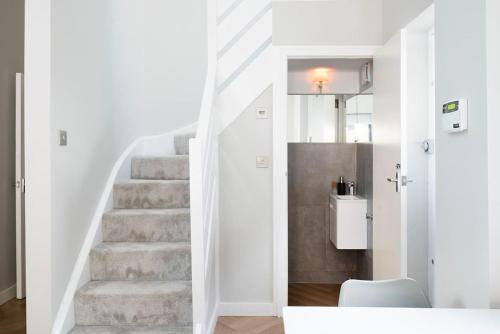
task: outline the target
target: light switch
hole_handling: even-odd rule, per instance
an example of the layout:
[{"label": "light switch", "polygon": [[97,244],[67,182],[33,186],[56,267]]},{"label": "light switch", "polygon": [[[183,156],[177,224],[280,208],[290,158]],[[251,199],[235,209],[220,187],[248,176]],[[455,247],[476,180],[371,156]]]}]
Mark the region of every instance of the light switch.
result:
[{"label": "light switch", "polygon": [[269,113],[267,109],[265,108],[257,108],[256,111],[256,115],[257,119],[269,119]]},{"label": "light switch", "polygon": [[257,156],[256,159],[256,167],[259,168],[269,168],[269,157],[267,156]]},{"label": "light switch", "polygon": [[59,132],[59,145],[62,146],[67,146],[67,131],[61,130]]}]

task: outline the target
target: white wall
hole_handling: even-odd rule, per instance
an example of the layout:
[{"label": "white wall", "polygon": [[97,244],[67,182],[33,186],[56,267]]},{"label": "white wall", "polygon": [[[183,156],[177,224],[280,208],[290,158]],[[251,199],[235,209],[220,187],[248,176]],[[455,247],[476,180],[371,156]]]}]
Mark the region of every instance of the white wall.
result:
[{"label": "white wall", "polygon": [[498,79],[500,76],[500,41],[497,34],[500,30],[500,20],[497,19],[500,15],[500,2],[497,0],[486,0],[486,8],[487,78],[488,128],[488,150],[489,162],[488,167],[489,225],[490,249],[489,253],[490,259],[490,285],[491,307],[500,308],[500,241],[500,199],[500,195],[498,191],[500,188],[500,154],[497,144],[500,143],[500,132],[496,128],[497,124],[500,124],[500,114],[497,99],[498,92],[500,91],[500,82]]},{"label": "white wall", "polygon": [[340,0],[336,1],[305,1],[273,2],[273,44],[278,45],[379,45],[382,41],[382,0]]},{"label": "white wall", "polygon": [[[488,150],[486,85],[485,0],[470,1],[466,0],[438,0],[436,4],[436,181],[436,216],[437,220],[436,241],[436,307],[487,307],[489,303],[488,193]],[[443,103],[458,97],[469,98],[469,131],[457,134],[448,134],[441,131],[440,109]]]},{"label": "white wall", "polygon": [[256,169],[256,155],[272,156],[272,116],[268,119],[256,119],[256,108],[265,107],[271,112],[272,106],[272,88],[270,87],[259,97],[229,126],[219,136],[220,210],[220,251],[220,293],[221,311],[223,315],[235,315],[240,309],[253,310],[252,314],[259,314],[258,310],[271,310],[273,299],[272,192],[272,167]]},{"label": "white wall", "polygon": [[0,135],[0,305],[4,301],[3,294],[8,291],[5,298],[11,298],[16,289],[10,288],[16,284],[16,259],[15,188],[12,186],[15,178],[15,72],[23,72],[24,56],[24,1],[14,0],[0,1]]},{"label": "white wall", "polygon": [[25,0],[25,112],[25,147],[26,161],[25,176],[28,181],[26,196],[26,293],[28,297],[27,302],[27,332],[32,333],[49,334],[53,318],[52,291],[52,264],[51,186],[51,142],[54,136],[51,130],[50,88],[51,76],[51,0]]},{"label": "white wall", "polygon": [[115,134],[116,149],[120,151],[136,138],[142,135],[159,134],[197,122],[206,70],[206,27],[205,0],[187,0],[175,2],[160,0],[108,0],[110,4],[111,24],[110,46],[112,54],[112,68],[113,100],[116,124],[120,124],[119,129]]},{"label": "white wall", "polygon": [[400,29],[405,26],[434,2],[433,0],[382,0],[383,4],[383,41],[387,41]]},{"label": "white wall", "polygon": [[[51,164],[51,187],[52,209],[51,221],[52,227],[52,303],[54,312],[57,310],[72,271],[97,204],[114,161],[112,135],[114,126],[112,112],[109,40],[107,25],[109,16],[107,2],[100,0],[52,0],[51,35],[52,66],[51,71],[51,129],[50,136]],[[58,146],[58,132],[61,128],[68,131],[68,146]]]},{"label": "white wall", "polygon": [[337,94],[358,94],[361,88],[360,79],[360,72],[362,65],[372,60],[368,59],[296,59],[294,60],[289,60],[288,71],[288,94],[316,94],[319,92],[317,87],[314,82],[314,69],[319,68],[325,68],[329,69],[329,80],[324,84],[323,93]]}]

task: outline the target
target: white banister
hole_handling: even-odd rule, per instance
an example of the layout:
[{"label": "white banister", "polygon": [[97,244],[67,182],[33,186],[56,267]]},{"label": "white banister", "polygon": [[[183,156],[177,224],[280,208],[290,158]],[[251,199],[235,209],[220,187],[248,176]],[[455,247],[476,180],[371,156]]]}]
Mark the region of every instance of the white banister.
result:
[{"label": "white banister", "polygon": [[219,183],[218,162],[219,153],[218,134],[233,121],[242,111],[272,83],[272,9],[270,0],[207,0],[207,71],[196,136],[190,140],[190,176],[192,269],[193,326],[195,334],[213,334],[217,318],[218,298],[218,256],[217,245],[218,223],[218,187]]},{"label": "white banister", "polygon": [[192,261],[192,289],[193,311],[193,325],[194,333],[201,334],[212,333],[215,326],[216,317],[217,294],[215,244],[217,216],[217,164],[218,150],[216,132],[216,122],[214,105],[216,90],[217,52],[217,13],[216,0],[207,0],[207,69],[204,92],[202,99],[196,137],[190,140],[190,159],[191,229]]}]

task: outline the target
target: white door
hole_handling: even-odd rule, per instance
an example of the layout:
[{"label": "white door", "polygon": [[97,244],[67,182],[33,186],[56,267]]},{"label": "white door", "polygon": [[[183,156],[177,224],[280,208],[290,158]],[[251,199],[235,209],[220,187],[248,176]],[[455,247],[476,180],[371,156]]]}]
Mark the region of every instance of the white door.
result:
[{"label": "white door", "polygon": [[379,50],[374,57],[374,104],[373,127],[373,269],[373,276],[375,280],[406,277],[406,187],[402,187],[402,175],[406,175],[406,169],[407,165],[405,147],[403,143],[405,116],[405,107],[406,91],[403,78],[406,74],[406,68],[404,50],[406,50],[406,31],[402,30]]},{"label": "white door", "polygon": [[427,32],[404,29],[391,39],[374,57],[374,102],[373,157],[374,161],[373,176],[373,214],[374,220],[373,231],[373,279],[386,279],[408,277],[415,279],[424,291],[428,291],[428,211],[429,203],[428,184],[429,180],[428,169],[429,152],[424,152],[425,144],[433,136],[428,131],[434,127],[429,122],[429,103],[433,95],[429,87],[429,71],[430,67]]},{"label": "white door", "polygon": [[17,290],[16,295],[19,300],[25,297],[25,243],[24,212],[24,194],[25,190],[24,175],[24,141],[23,92],[23,75],[17,72],[16,77],[16,161],[16,165],[15,169],[16,173],[16,284]]}]

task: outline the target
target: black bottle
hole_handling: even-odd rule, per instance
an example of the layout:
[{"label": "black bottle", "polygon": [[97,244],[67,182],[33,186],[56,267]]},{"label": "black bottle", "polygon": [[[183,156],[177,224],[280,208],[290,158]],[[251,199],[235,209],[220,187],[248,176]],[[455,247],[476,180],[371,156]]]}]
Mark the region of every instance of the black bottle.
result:
[{"label": "black bottle", "polygon": [[340,180],[338,184],[337,185],[337,194],[340,195],[346,195],[346,184],[343,177],[340,177]]}]

